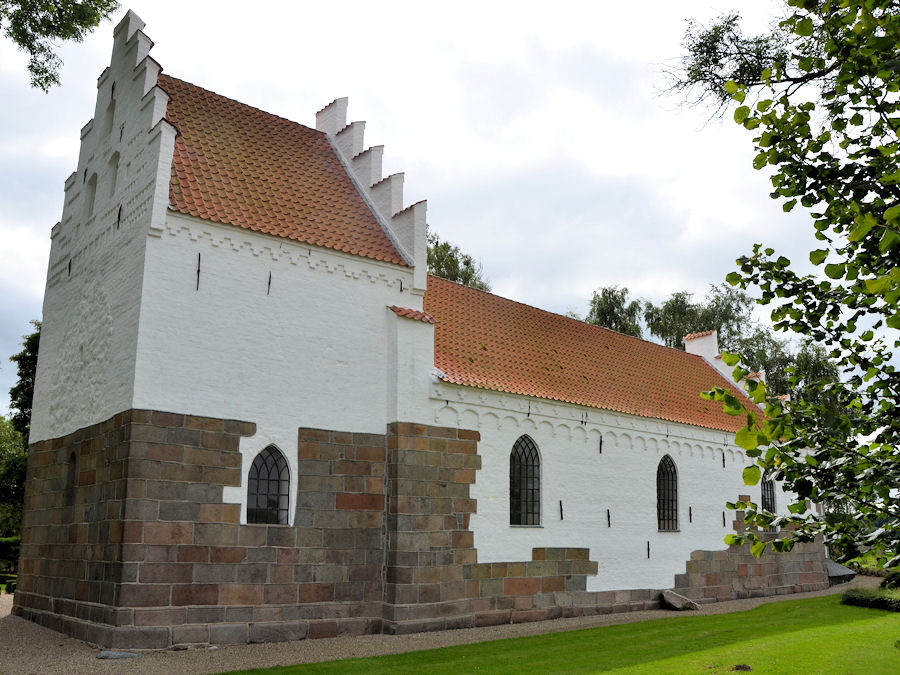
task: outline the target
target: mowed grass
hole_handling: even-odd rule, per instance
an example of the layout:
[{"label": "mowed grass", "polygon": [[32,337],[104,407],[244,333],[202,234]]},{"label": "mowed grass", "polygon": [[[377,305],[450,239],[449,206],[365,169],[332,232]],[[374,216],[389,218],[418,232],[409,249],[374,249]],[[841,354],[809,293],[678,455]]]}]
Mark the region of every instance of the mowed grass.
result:
[{"label": "mowed grass", "polygon": [[241,672],[280,675],[291,673],[393,673],[587,673],[611,671],[622,673],[727,673],[737,665],[748,665],[754,673],[833,673],[842,675],[887,674],[900,673],[900,613],[841,605],[839,595],[824,597],[767,604],[746,612],[707,616],[687,616],[505,640],[364,659],[355,659]]}]

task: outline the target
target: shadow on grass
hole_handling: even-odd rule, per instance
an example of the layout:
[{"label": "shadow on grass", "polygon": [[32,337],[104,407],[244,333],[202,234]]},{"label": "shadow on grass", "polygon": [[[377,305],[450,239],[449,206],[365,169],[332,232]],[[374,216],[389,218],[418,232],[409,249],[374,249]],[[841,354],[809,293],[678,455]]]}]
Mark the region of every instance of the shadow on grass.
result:
[{"label": "shadow on grass", "polygon": [[882,611],[841,605],[839,595],[767,604],[746,612],[705,616],[685,616],[480,643],[364,659],[354,659],[242,672],[281,675],[288,673],[452,673],[469,672],[518,673],[593,672],[636,665],[734,644],[748,640],[776,636],[782,642],[790,632],[867,620],[884,615]]}]

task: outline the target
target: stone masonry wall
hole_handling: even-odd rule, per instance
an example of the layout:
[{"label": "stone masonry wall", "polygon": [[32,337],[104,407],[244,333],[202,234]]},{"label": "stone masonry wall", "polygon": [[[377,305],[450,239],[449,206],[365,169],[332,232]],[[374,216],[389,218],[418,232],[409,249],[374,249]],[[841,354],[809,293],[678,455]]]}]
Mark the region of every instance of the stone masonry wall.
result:
[{"label": "stone masonry wall", "polygon": [[[238,505],[222,503],[222,486],[241,484],[239,438],[256,432],[250,423],[134,409],[64,438],[37,444],[31,448],[19,583],[14,611],[21,616],[88,641],[112,647],[159,648],[174,644],[258,642],[380,631],[382,591],[384,436],[301,430],[298,441],[300,468],[296,525],[241,525]],[[74,507],[66,506],[66,464],[73,449],[81,455]]]},{"label": "stone masonry wall", "polygon": [[[481,466],[477,431],[402,423],[389,424],[386,435],[300,428],[297,439],[297,506],[293,525],[241,524],[240,505],[223,503],[223,487],[242,485],[239,438],[256,434],[253,423],[132,409],[65,437],[34,444],[30,450],[19,582],[13,611],[18,615],[94,643],[113,648],[162,648],[179,644],[236,643],[289,640],[380,632],[403,633],[655,608],[661,605],[659,590],[586,592],[587,576],[599,572],[586,548],[533,548],[531,561],[478,563],[469,521],[477,506],[469,491]],[[675,589],[702,601],[813,589],[820,581],[825,559],[814,546],[770,561],[747,558],[742,551],[696,552]]]},{"label": "stone masonry wall", "polygon": [[[753,556],[748,543],[719,551],[694,551],[686,565],[686,574],[676,575],[674,590],[680,594],[702,603],[754,597],[759,597],[822,590],[829,587],[824,544],[820,541],[805,543],[797,543],[790,552],[778,553],[767,551],[760,559]],[[733,526],[737,533],[745,530],[743,511],[737,511]],[[773,539],[779,535],[773,532],[760,534],[762,539]],[[746,502],[750,501],[750,496],[742,495],[739,500]]]},{"label": "stone masonry wall", "polygon": [[388,427],[388,521],[384,632],[403,633],[540,620],[562,616],[563,612],[555,594],[570,593],[561,600],[569,607],[569,615],[575,615],[575,604],[587,605],[586,575],[597,573],[597,563],[588,560],[588,549],[534,548],[532,561],[478,564],[468,520],[477,506],[469,491],[482,464],[476,448],[481,435],[476,431],[395,422]]}]

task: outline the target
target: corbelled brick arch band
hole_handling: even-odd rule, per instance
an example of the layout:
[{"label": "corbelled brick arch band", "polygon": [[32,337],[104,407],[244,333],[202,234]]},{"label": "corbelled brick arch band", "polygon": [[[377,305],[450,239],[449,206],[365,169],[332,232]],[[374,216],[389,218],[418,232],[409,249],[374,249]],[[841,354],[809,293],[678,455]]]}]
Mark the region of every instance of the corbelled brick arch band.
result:
[{"label": "corbelled brick arch band", "polygon": [[[29,459],[20,577],[13,612],[43,625],[103,646],[125,648],[163,648],[171,645],[276,641],[382,632],[400,633],[537,620],[659,607],[659,590],[586,592],[586,578],[599,572],[586,548],[534,548],[531,561],[478,563],[468,519],[477,507],[469,492],[481,465],[477,431],[404,423],[391,423],[383,435],[312,429],[298,429],[297,507],[293,525],[240,524],[239,505],[222,502],[223,487],[242,485],[239,439],[256,433],[252,423],[145,410],[130,410],[66,436],[33,444]],[[746,562],[724,563],[726,553],[708,556],[718,584],[732,570],[735,577],[747,574]],[[705,556],[697,555],[682,583],[697,586]],[[797,578],[808,586],[817,583],[808,572]],[[706,599],[707,590],[692,592]]]}]

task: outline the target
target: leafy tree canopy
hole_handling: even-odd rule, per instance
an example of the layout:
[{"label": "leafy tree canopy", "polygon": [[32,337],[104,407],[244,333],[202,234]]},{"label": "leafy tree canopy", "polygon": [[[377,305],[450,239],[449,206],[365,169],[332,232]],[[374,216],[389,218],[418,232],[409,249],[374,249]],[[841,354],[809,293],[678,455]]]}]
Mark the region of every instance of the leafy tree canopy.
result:
[{"label": "leafy tree canopy", "polygon": [[18,535],[21,526],[27,456],[26,445],[22,436],[6,418],[0,415],[0,537]]},{"label": "leafy tree canopy", "polygon": [[591,324],[608,328],[635,337],[642,337],[641,319],[643,314],[643,309],[640,300],[628,301],[629,288],[612,286],[601,288],[594,292],[590,302],[590,310],[584,321]]},{"label": "leafy tree canopy", "polygon": [[491,287],[484,274],[480,261],[476,262],[473,256],[463,252],[456,246],[446,241],[442,241],[437,234],[429,231],[427,235],[428,248],[427,253],[427,265],[429,273],[442,278],[481,290],[490,292]]},{"label": "leafy tree canopy", "polygon": [[15,411],[11,418],[11,422],[16,431],[22,435],[26,443],[30,432],[30,426],[38,352],[40,340],[41,323],[37,321],[32,321],[35,331],[23,337],[23,351],[10,357],[10,361],[14,362],[17,366],[18,382],[10,389],[11,409]]},{"label": "leafy tree canopy", "polygon": [[103,20],[108,19],[119,6],[117,0],[0,0],[0,30],[29,56],[28,68],[32,86],[48,91],[50,87],[59,84],[59,72],[62,61],[56,53],[57,41],[71,40],[79,42]]},{"label": "leafy tree canopy", "polygon": [[[898,344],[900,285],[900,153],[900,5],[894,0],[786,0],[789,16],[759,39],[742,35],[736,17],[724,16],[711,28],[689,28],[677,89],[700,92],[693,100],[734,101],[734,120],[751,132],[757,154],[752,165],[771,172],[772,195],[788,212],[798,204],[810,209],[815,242],[808,258],[819,272],[808,275],[798,273],[789,259],[760,244],[737,261],[739,269],[726,279],[740,289],[756,288],[762,305],[769,305],[776,329],[804,335],[840,368],[840,382],[790,377],[799,394],[783,402],[760,384],[752,396],[765,405],[766,419],[761,423],[756,411],[746,410],[747,425],[735,438],[757,462],[744,473],[749,485],[758,481],[761,471],[768,470],[798,496],[790,507],[796,539],[808,539],[819,533],[845,550],[856,544],[884,551],[890,565],[900,564],[900,495],[900,417],[897,406],[900,383],[894,359]],[[856,517],[830,526],[823,517],[807,509],[807,501],[848,503]],[[747,521],[766,526],[773,519],[751,504],[747,511]],[[751,532],[746,536],[760,555],[766,546]],[[772,546],[779,551],[790,547],[793,539],[777,539]],[[717,390],[707,395],[727,400],[728,393]],[[736,376],[747,370],[746,362],[736,368]]]},{"label": "leafy tree canopy", "polygon": [[687,292],[677,292],[658,307],[646,301],[644,317],[650,332],[668,346],[684,350],[684,335],[714,329],[718,331],[720,343],[724,345],[731,345],[751,324],[750,310],[754,301],[740,290],[722,284],[718,286],[712,286],[704,301],[698,303],[692,302],[692,294]]}]

